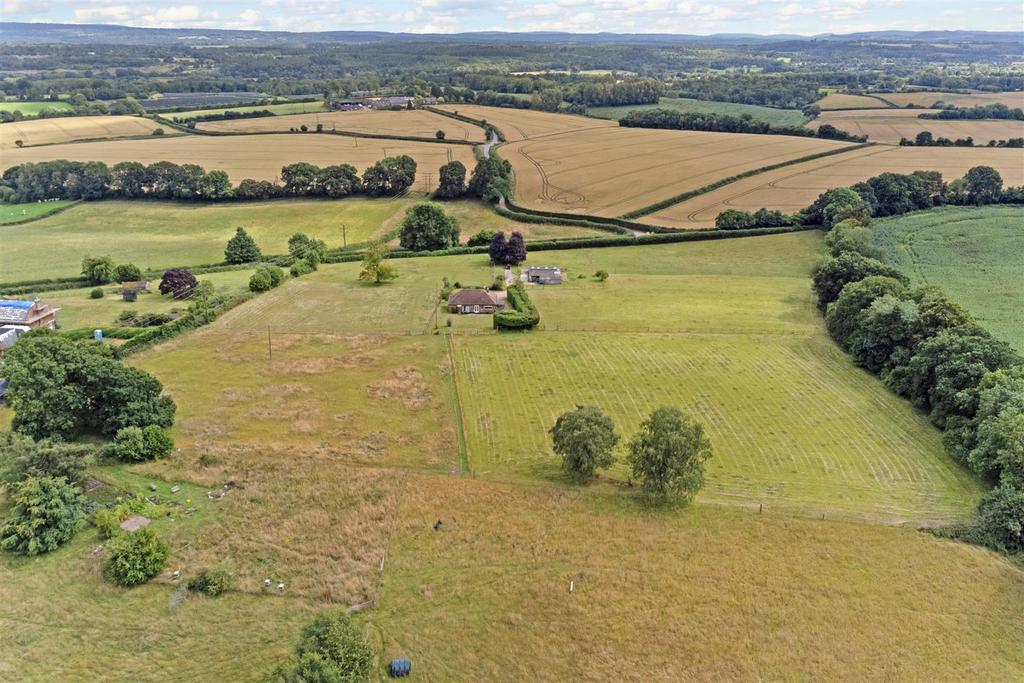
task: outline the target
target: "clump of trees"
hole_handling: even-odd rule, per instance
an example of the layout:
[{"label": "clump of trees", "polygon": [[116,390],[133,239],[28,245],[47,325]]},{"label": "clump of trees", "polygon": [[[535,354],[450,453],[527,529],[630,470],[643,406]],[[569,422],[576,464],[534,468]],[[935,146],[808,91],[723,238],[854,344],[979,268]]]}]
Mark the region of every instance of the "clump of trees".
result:
[{"label": "clump of trees", "polygon": [[455,199],[464,195],[467,189],[466,184],[466,168],[460,161],[454,160],[440,167],[439,172],[439,185],[434,197],[440,199]]},{"label": "clump of trees", "polygon": [[499,231],[493,235],[490,241],[488,253],[491,263],[495,265],[517,265],[525,261],[527,257],[527,250],[524,238],[520,232],[513,231],[507,241],[503,231]]},{"label": "clump of trees", "polygon": [[[703,485],[705,467],[712,454],[711,444],[700,424],[678,408],[663,407],[654,409],[627,444],[627,458],[632,478],[639,480],[645,495],[649,501],[659,504],[670,502],[690,502]],[[619,437],[610,418],[594,406],[579,406],[574,410],[562,414],[550,431],[554,450],[562,459],[563,472],[576,483],[584,484],[593,479],[596,470],[610,468],[614,463]]]},{"label": "clump of trees", "polygon": [[372,197],[387,196],[397,196],[403,194],[411,188],[415,179],[417,164],[408,154],[395,157],[386,157],[364,171],[362,179],[363,189],[366,194]]},{"label": "clump of trees", "polygon": [[402,248],[414,251],[431,251],[447,249],[458,245],[460,232],[457,219],[453,216],[449,216],[439,204],[424,201],[408,209],[400,227],[399,241]]},{"label": "clump of trees", "polygon": [[267,679],[273,683],[297,683],[301,681],[335,681],[347,683],[362,683],[370,680],[374,666],[374,652],[348,614],[343,611],[320,612],[311,624],[304,628],[292,656],[276,668]]},{"label": "clump of trees", "polygon": [[183,268],[174,268],[164,272],[158,287],[158,291],[164,295],[169,295],[176,299],[182,299],[190,297],[199,285],[198,281],[194,275],[190,270]]},{"label": "clump of trees", "polygon": [[477,162],[467,187],[467,194],[492,202],[497,201],[502,197],[510,196],[512,188],[512,170],[509,162],[492,153],[489,157],[482,158]]}]

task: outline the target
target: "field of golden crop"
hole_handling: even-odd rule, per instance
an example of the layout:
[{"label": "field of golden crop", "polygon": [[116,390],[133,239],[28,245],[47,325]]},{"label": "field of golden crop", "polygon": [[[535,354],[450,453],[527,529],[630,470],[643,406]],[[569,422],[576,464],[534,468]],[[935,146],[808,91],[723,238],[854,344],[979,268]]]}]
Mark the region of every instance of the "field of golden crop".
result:
[{"label": "field of golden crop", "polygon": [[[151,135],[154,130],[162,127],[157,123],[146,118],[131,116],[84,116],[26,120],[0,124],[0,150],[16,149],[16,141],[21,140],[25,146],[72,142],[80,140]],[[164,126],[165,136],[176,132]]]},{"label": "field of golden crop", "polygon": [[426,110],[394,111],[363,110],[305,113],[279,116],[206,122],[198,124],[199,129],[226,132],[286,132],[304,125],[315,131],[317,124],[322,124],[325,131],[335,130],[377,134],[434,138],[437,130],[444,130],[446,140],[484,141],[484,131],[478,126],[439,115]]},{"label": "field of golden crop", "polygon": [[477,119],[487,121],[501,130],[508,142],[513,142],[561,133],[574,131],[617,127],[617,122],[609,120],[596,119],[572,115],[506,108],[459,104],[443,105],[437,108]]},{"label": "field of golden crop", "polygon": [[234,183],[246,178],[273,180],[279,177],[282,166],[297,162],[307,162],[321,166],[344,163],[352,164],[360,172],[385,156],[407,154],[413,157],[419,166],[414,190],[427,190],[426,174],[431,173],[430,189],[436,187],[439,167],[451,159],[457,159],[471,169],[476,163],[471,147],[464,145],[447,145],[435,143],[372,139],[310,133],[271,135],[210,137],[194,135],[165,139],[125,140],[46,146],[5,151],[1,165],[4,169],[21,163],[61,159],[85,161],[101,161],[111,164],[128,160],[149,163],[165,160],[180,164],[193,163],[210,170],[217,169],[226,171]]},{"label": "field of golden crop", "polygon": [[875,97],[838,93],[831,93],[814,103],[824,110],[861,109],[870,109],[887,107],[886,103]]},{"label": "field of golden crop", "polygon": [[922,107],[930,107],[939,101],[959,107],[967,107],[997,103],[1003,103],[1010,107],[1024,107],[1024,91],[985,93],[954,93],[927,91],[899,93],[879,93],[878,96],[901,107],[910,104]]},{"label": "field of golden crop", "polygon": [[918,170],[940,171],[946,181],[961,177],[970,167],[987,164],[999,171],[1006,185],[1021,185],[1024,181],[1024,163],[1020,149],[912,147],[877,146],[864,148],[847,153],[806,162],[747,178],[644,217],[643,221],[660,225],[682,227],[706,227],[713,224],[718,213],[727,209],[754,210],[764,207],[790,212],[805,208],[822,192],[833,187],[848,186],[884,172],[909,173]]},{"label": "field of golden crop", "polygon": [[905,109],[885,109],[850,111],[825,111],[817,118],[807,123],[807,127],[816,130],[820,125],[829,124],[855,135],[868,135],[869,141],[887,144],[898,144],[903,137],[913,140],[920,131],[931,131],[935,137],[946,137],[954,140],[959,138],[972,137],[977,145],[987,144],[991,140],[1001,140],[1024,136],[1024,122],[1009,120],[935,120],[918,118],[919,114],[928,112],[933,113],[939,110]]},{"label": "field of golden crop", "polygon": [[537,209],[616,216],[745,171],[843,147],[848,143],[796,137],[610,127],[553,134],[512,143],[501,147],[499,153],[511,162],[516,176],[516,201],[528,207]]}]

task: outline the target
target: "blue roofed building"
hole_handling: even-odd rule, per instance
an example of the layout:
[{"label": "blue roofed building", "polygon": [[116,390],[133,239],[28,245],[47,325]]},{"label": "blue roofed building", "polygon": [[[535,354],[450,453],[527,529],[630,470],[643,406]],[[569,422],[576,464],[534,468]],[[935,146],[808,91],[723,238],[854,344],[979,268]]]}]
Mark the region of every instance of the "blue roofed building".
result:
[{"label": "blue roofed building", "polygon": [[31,329],[48,328],[53,330],[56,326],[56,314],[59,309],[52,307],[48,304],[38,299],[33,301],[12,299],[0,299],[0,326],[23,326]]}]

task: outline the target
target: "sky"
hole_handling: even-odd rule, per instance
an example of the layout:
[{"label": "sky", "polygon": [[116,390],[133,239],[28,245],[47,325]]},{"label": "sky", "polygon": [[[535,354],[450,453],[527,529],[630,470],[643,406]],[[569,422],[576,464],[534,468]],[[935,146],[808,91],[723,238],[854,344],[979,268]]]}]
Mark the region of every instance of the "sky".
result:
[{"label": "sky", "polygon": [[102,23],[161,28],[221,28],[304,31],[339,30],[376,30],[400,32],[441,33],[485,30],[708,34],[713,33],[845,33],[869,30],[898,29],[914,30],[935,29],[1014,30],[1024,29],[1024,8],[1019,0],[717,0],[710,2],[683,0],[206,0],[199,3],[163,0],[0,0],[0,13],[4,21],[79,23]]}]

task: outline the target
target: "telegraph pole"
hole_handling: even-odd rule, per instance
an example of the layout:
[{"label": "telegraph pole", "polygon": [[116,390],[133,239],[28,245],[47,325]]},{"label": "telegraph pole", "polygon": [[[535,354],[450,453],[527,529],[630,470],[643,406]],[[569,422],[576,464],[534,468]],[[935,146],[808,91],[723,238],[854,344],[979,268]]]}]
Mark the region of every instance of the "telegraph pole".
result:
[{"label": "telegraph pole", "polygon": [[347,247],[347,225],[343,223],[341,226],[343,238],[343,247]]}]

